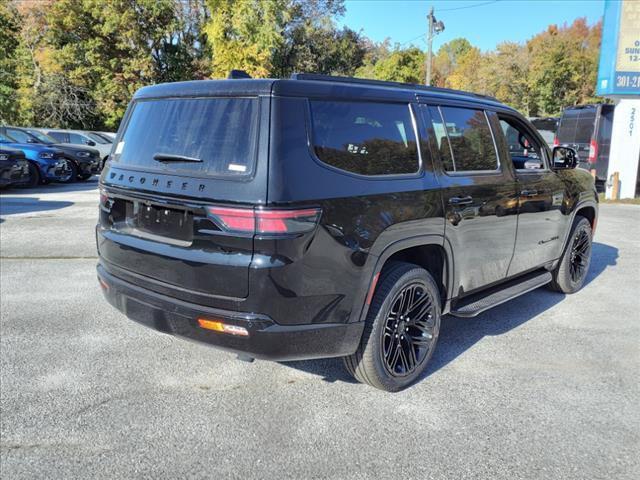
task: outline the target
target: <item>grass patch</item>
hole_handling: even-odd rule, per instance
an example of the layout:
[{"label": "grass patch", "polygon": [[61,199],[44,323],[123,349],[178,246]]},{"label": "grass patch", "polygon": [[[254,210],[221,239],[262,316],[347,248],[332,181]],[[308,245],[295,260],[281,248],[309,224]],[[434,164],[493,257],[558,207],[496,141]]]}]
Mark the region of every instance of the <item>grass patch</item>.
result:
[{"label": "grass patch", "polygon": [[627,204],[640,205],[640,197],[631,198],[627,199],[614,200],[606,199],[604,193],[600,193],[599,196],[599,200],[601,203],[612,204]]}]

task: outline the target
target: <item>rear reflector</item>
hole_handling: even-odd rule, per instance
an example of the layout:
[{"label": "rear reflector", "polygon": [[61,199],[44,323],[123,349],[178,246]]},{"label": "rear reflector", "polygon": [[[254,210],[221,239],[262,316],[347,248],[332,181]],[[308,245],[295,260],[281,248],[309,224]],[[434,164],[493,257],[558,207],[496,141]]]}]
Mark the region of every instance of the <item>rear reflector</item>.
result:
[{"label": "rear reflector", "polygon": [[247,336],[250,334],[246,328],[234,325],[229,325],[224,323],[220,321],[210,320],[199,318],[198,323],[200,327],[206,329],[222,333],[241,336]]},{"label": "rear reflector", "polygon": [[100,277],[98,277],[98,281],[102,289],[108,292],[109,290],[109,285]]},{"label": "rear reflector", "polygon": [[317,208],[311,208],[296,210],[257,209],[217,207],[207,207],[207,213],[220,228],[226,231],[244,233],[254,233],[264,235],[300,233],[312,230],[318,222],[321,210]]}]

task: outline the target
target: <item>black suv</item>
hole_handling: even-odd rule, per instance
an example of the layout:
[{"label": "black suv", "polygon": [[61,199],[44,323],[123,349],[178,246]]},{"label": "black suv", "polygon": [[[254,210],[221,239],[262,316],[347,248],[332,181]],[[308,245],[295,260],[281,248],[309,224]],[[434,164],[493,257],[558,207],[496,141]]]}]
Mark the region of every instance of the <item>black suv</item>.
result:
[{"label": "black suv", "polygon": [[[385,82],[298,74],[289,79],[233,79],[163,84],[139,89],[125,114],[111,159],[101,176],[100,218],[97,233],[99,282],[108,301],[130,318],[154,329],[236,351],[244,357],[286,360],[344,356],[347,369],[360,381],[395,392],[419,378],[433,353],[443,314],[469,317],[545,284],[569,294],[583,286],[590,261],[592,236],[597,216],[597,199],[592,176],[576,167],[575,151],[561,146],[551,150],[529,122],[514,110],[490,98],[457,91]],[[520,141],[541,160],[534,166],[513,163],[503,131],[516,128]]]}]

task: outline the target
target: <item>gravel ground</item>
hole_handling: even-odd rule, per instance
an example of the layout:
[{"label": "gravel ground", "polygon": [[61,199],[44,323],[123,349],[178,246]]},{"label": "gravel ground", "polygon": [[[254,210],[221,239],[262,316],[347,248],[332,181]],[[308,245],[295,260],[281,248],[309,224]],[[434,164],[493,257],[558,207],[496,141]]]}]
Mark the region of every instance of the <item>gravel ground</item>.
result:
[{"label": "gravel ground", "polygon": [[580,293],[568,297],[540,289],[471,319],[444,318],[441,338],[426,379],[400,394],[388,394],[350,380],[338,360],[283,363],[237,361],[233,355],[160,334],[127,320],[104,301],[96,280],[94,226],[97,215],[97,183],[11,191],[0,196],[0,477],[5,478],[345,478],[640,479],[640,294],[640,206],[602,205],[589,282]]}]

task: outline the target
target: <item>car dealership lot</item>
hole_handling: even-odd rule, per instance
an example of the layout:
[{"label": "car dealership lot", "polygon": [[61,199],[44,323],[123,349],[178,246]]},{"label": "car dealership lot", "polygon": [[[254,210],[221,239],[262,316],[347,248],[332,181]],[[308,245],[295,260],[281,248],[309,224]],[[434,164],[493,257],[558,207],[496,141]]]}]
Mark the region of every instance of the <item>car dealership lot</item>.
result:
[{"label": "car dealership lot", "polygon": [[237,361],[232,354],[162,335],[128,320],[104,301],[95,275],[96,254],[93,228],[97,217],[97,183],[53,185],[32,190],[14,190],[0,195],[1,316],[0,333],[0,464],[2,478],[138,477],[281,478],[394,478],[637,478],[640,474],[640,294],[640,206],[602,205],[589,282],[581,292],[568,297],[540,289],[470,320],[445,317],[440,341],[427,377],[404,392],[392,395],[351,381],[338,360],[279,363]]}]

